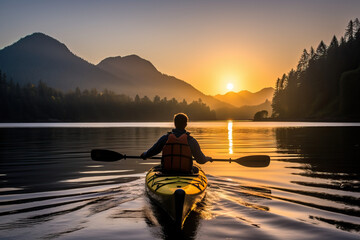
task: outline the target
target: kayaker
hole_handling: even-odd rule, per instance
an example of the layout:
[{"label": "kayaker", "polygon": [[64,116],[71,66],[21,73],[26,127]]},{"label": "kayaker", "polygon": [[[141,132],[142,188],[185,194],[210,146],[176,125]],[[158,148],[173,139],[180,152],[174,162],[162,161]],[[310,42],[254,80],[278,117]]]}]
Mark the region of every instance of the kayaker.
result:
[{"label": "kayaker", "polygon": [[179,113],[174,115],[174,122],[175,128],[170,132],[164,135],[147,151],[142,153],[140,157],[144,160],[158,154],[162,151],[162,158],[161,163],[162,169],[166,171],[181,172],[191,172],[193,165],[192,157],[194,157],[197,163],[202,164],[206,163],[207,161],[211,161],[212,157],[206,157],[202,152],[198,143],[196,139],[189,135],[191,134],[185,130],[188,120],[188,116],[183,113]]}]

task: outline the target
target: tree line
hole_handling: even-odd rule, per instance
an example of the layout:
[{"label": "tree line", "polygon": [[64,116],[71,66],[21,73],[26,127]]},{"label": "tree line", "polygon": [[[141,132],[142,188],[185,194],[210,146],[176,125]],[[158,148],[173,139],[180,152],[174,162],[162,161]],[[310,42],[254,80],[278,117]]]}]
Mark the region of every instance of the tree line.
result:
[{"label": "tree line", "polygon": [[100,93],[97,89],[85,90],[82,91],[78,88],[67,93],[51,88],[41,81],[37,85],[29,84],[22,86],[12,80],[8,80],[7,74],[0,72],[0,122],[29,122],[52,121],[66,121],[64,122],[77,121],[170,121],[175,113],[182,112],[186,113],[193,120],[216,120],[216,113],[200,100],[189,103],[185,100],[178,102],[174,97],[173,99],[161,98],[158,95],[151,99],[146,96],[142,97],[137,96],[134,98],[124,95],[119,95],[106,89]]},{"label": "tree line", "polygon": [[308,50],[304,49],[299,61],[296,69],[291,69],[290,72],[277,79],[272,103],[273,113],[272,118],[288,120],[294,119],[303,120],[360,120],[360,20],[357,18],[348,23],[344,35],[339,39],[334,35],[328,47],[322,40],[319,44],[316,50],[312,47]]}]

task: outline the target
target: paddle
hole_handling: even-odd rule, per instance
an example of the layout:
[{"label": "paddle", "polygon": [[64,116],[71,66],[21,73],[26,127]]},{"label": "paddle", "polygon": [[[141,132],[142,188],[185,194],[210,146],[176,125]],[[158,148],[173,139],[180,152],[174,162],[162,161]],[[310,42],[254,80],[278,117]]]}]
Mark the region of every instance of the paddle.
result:
[{"label": "paddle", "polygon": [[[241,157],[237,159],[213,159],[210,161],[225,162],[235,162],[243,166],[250,167],[266,167],[269,165],[270,161],[270,157],[266,155],[253,155],[251,156],[247,156]],[[140,156],[129,156],[114,151],[103,149],[93,149],[91,152],[91,158],[96,161],[111,162],[117,161],[122,159],[131,158],[135,158],[139,160]],[[161,157],[155,156],[156,157],[151,157],[151,159],[161,159]]]}]

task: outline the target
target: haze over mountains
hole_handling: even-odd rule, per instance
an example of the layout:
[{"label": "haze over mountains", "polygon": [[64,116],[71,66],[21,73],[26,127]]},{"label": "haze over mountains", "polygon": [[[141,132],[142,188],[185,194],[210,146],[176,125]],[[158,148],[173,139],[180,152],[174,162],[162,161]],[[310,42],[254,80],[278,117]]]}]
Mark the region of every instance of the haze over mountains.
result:
[{"label": "haze over mountains", "polygon": [[264,103],[266,100],[271,101],[274,93],[274,88],[270,87],[268,88],[264,88],[261,90],[257,92],[253,93],[246,90],[241,91],[236,93],[237,92],[229,92],[223,95],[218,94],[218,95],[213,96],[217,99],[223,102],[231,104],[236,107],[249,106],[259,105]]},{"label": "haze over mountains", "polygon": [[132,89],[133,94],[145,95],[152,98],[156,95],[169,98],[175,98],[181,102],[184,98],[188,101],[198,100],[200,98],[207,104],[213,108],[229,107],[229,105],[218,100],[210,96],[204,94],[189,84],[172,76],[169,76],[160,72],[154,67],[152,63],[135,55],[129,55],[131,56],[119,57],[110,57],[103,60],[97,65],[99,68],[112,74],[120,78],[125,78],[131,82],[136,84],[136,89]]},{"label": "haze over mountains", "polygon": [[[4,72],[16,82],[23,84],[31,83],[36,84],[41,80],[51,87],[64,91],[75,90],[76,86],[82,90],[95,88],[100,91],[107,89],[119,94],[124,94],[134,97],[137,93],[141,96],[147,96],[151,99],[156,95],[170,99],[175,98],[179,101],[185,99],[189,102],[200,99],[214,109],[219,109],[224,108],[228,109],[245,105],[257,105],[265,102],[270,90],[266,89],[253,95],[245,92],[236,96],[231,93],[222,96],[218,95],[214,97],[206,95],[187,83],[174,77],[166,75],[158,71],[152,63],[135,55],[123,57],[110,57],[103,60],[97,65],[92,64],[74,54],[62,43],[42,33],[34,33],[23,38],[11,45],[0,50],[0,70]],[[261,102],[260,97],[267,95]],[[237,101],[244,103],[240,105]]]}]

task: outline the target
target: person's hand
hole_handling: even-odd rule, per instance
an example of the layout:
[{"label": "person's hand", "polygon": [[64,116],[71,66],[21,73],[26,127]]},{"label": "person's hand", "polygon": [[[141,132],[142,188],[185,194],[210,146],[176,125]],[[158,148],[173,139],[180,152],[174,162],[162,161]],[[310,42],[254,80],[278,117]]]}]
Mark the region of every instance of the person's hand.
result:
[{"label": "person's hand", "polygon": [[212,162],[212,157],[206,157],[207,162],[210,162],[208,161]]},{"label": "person's hand", "polygon": [[140,156],[140,158],[143,158],[141,159],[146,160],[145,153],[144,151]]}]

